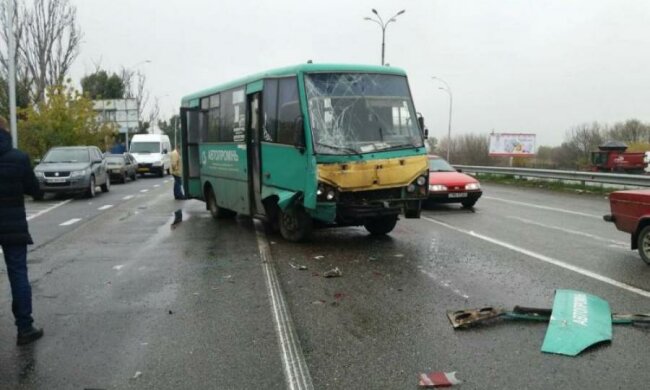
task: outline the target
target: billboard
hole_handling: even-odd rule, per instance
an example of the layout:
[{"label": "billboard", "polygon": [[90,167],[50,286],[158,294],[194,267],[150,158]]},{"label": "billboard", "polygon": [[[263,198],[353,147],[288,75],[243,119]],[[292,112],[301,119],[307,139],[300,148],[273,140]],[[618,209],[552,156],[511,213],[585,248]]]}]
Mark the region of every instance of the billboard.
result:
[{"label": "billboard", "polygon": [[531,157],[535,155],[535,145],[536,135],[527,133],[490,133],[489,152],[489,156]]},{"label": "billboard", "polygon": [[131,131],[137,128],[139,119],[138,114],[137,103],[135,99],[107,99],[105,100],[94,100],[94,110],[98,115],[99,121],[104,123],[109,122],[116,123],[119,127],[119,133],[128,133],[127,129]]}]

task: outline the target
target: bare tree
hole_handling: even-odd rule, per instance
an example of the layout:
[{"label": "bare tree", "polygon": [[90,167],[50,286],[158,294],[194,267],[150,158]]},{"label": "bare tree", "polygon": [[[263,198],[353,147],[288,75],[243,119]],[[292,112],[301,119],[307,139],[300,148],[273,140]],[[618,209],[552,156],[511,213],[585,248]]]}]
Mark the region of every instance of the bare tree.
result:
[{"label": "bare tree", "polygon": [[566,139],[567,145],[575,150],[578,155],[580,160],[579,163],[588,163],[591,152],[597,149],[597,148],[603,141],[603,135],[605,132],[602,126],[599,123],[595,122],[591,124],[583,124],[575,126],[567,131]]},{"label": "bare tree", "polygon": [[622,123],[617,123],[609,130],[608,135],[611,139],[628,143],[643,142],[648,142],[650,135],[650,127],[636,119],[630,119]]},{"label": "bare tree", "polygon": [[160,114],[159,102],[159,98],[155,96],[153,104],[148,116],[148,121],[152,129],[152,131],[154,130],[154,126],[158,123],[158,119]]},{"label": "bare tree", "polygon": [[125,95],[126,98],[135,99],[136,103],[138,118],[139,123],[142,123],[144,109],[149,99],[149,92],[146,88],[146,75],[139,70],[135,72],[133,70],[123,67],[119,73],[124,85]]},{"label": "bare tree", "polygon": [[69,0],[34,0],[33,9],[24,11],[23,15],[25,26],[25,33],[20,49],[28,70],[33,81],[33,101],[40,101],[44,99],[45,91],[48,86],[63,82],[73,62],[78,55],[82,34],[76,20],[76,7],[70,4]]}]

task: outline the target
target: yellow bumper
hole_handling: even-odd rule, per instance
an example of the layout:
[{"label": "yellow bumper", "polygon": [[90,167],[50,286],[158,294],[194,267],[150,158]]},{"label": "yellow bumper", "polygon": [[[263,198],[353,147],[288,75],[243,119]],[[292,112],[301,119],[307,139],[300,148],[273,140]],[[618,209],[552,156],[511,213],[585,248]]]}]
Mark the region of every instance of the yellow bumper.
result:
[{"label": "yellow bumper", "polygon": [[420,175],[425,174],[428,168],[428,161],[427,156],[407,157],[345,163],[323,164],[318,164],[318,176],[319,180],[336,188],[340,191],[362,191],[405,186],[411,183]]}]

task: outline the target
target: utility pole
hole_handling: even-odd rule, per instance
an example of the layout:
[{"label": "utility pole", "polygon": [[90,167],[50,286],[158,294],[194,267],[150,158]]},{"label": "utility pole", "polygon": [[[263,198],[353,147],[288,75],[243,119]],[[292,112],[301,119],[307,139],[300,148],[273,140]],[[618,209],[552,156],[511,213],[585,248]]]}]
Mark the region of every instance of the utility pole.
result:
[{"label": "utility pole", "polygon": [[8,18],[7,16],[8,24],[8,63],[9,61],[8,68],[9,100],[10,131],[11,131],[13,147],[17,149],[18,145],[17,127],[16,118],[16,101],[15,58],[16,45],[13,27],[14,5],[14,0],[7,0]]},{"label": "utility pole", "polygon": [[448,93],[449,97],[449,112],[448,127],[447,156],[446,158],[449,163],[450,159],[451,139],[452,116],[453,100],[452,92],[448,83],[439,77],[433,76],[432,78],[440,81],[444,84],[446,88],[440,87],[438,88]]}]

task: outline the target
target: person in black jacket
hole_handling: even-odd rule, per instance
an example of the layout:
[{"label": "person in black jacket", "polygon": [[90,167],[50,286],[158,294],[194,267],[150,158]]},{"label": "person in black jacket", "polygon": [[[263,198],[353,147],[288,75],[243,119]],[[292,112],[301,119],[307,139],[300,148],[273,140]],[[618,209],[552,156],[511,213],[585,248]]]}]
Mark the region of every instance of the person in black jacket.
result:
[{"label": "person in black jacket", "polygon": [[17,344],[22,345],[30,343],[43,336],[43,330],[33,327],[31,286],[28,279],[27,262],[27,245],[33,244],[28,228],[24,202],[24,195],[37,196],[40,191],[38,182],[31,167],[29,157],[24,153],[12,147],[12,139],[7,127],[7,120],[0,116],[0,243],[4,256],[12,294],[12,309],[18,331]]}]

